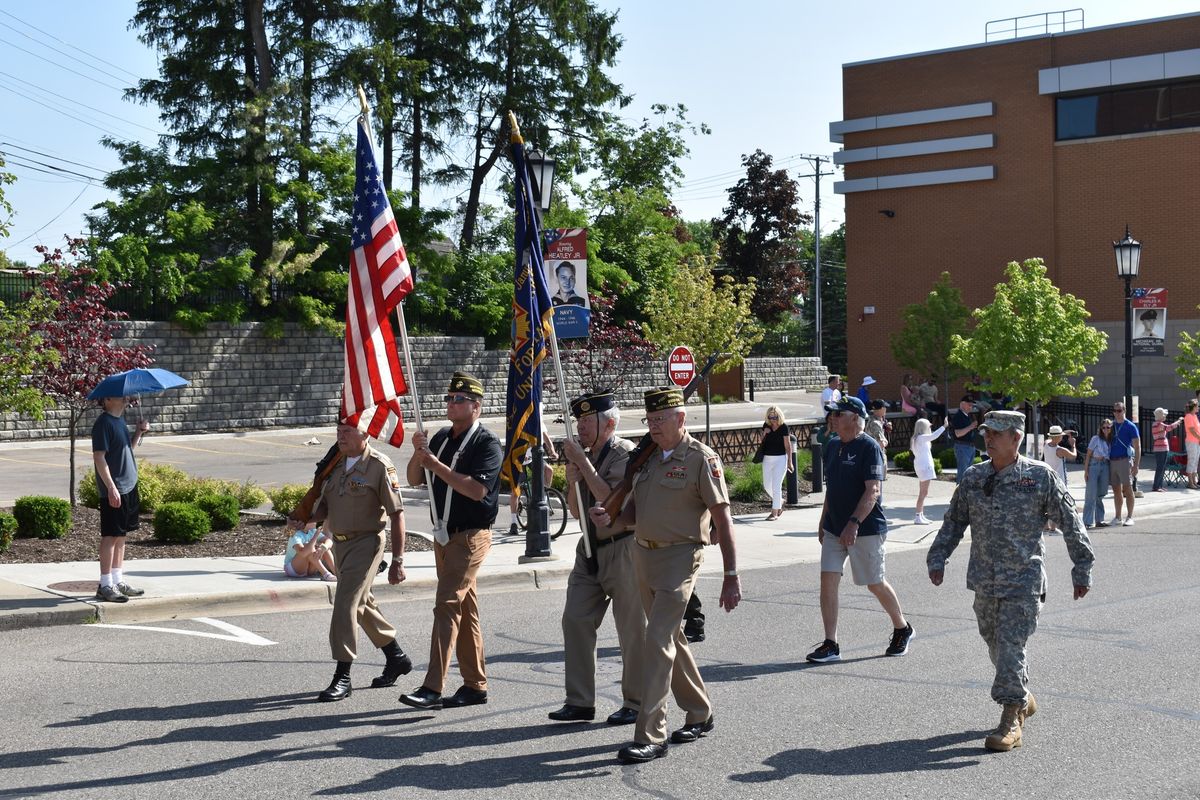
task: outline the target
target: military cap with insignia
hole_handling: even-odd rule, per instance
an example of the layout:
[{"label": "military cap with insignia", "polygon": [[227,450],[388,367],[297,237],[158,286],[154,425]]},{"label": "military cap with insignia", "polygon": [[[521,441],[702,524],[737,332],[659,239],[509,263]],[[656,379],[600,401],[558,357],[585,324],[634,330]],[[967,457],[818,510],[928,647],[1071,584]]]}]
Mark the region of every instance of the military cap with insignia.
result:
[{"label": "military cap with insignia", "polygon": [[596,391],[583,394],[570,401],[570,410],[573,417],[578,418],[590,414],[606,411],[616,406],[616,400],[614,392],[610,389]]},{"label": "military cap with insignia", "polygon": [[678,387],[661,387],[644,392],[645,411],[651,413],[657,411],[684,406],[685,402],[682,389]]},{"label": "military cap with insignia", "polygon": [[473,395],[478,398],[482,399],[484,395],[484,390],[483,385],[479,379],[474,376],[462,371],[455,371],[450,381],[449,388],[449,392],[460,392]]},{"label": "military cap with insignia", "polygon": [[983,422],[979,427],[998,432],[1013,430],[1023,432],[1025,428],[1025,416],[1022,412],[1010,411],[994,411],[986,414]]}]

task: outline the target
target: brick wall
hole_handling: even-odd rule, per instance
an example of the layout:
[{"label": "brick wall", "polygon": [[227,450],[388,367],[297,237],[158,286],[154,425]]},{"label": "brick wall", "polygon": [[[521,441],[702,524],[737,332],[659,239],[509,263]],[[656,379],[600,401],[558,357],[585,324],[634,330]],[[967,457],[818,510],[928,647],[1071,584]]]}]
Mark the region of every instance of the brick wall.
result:
[{"label": "brick wall", "polygon": [[[145,411],[155,414],[156,431],[188,433],[247,428],[325,425],[335,423],[340,400],[343,364],[343,340],[289,325],[280,339],[266,337],[257,323],[214,324],[202,333],[191,333],[167,322],[131,322],[123,324],[122,342],[154,345],[155,364],[188,378],[192,385],[144,400]],[[413,337],[410,342],[423,413],[441,418],[447,381],[454,369],[464,369],[481,378],[487,390],[484,414],[503,414],[506,398],[507,352],[486,349],[483,339],[472,337]],[[826,369],[814,358],[767,358],[748,361],[745,376],[755,380],[757,390],[800,389],[818,390],[825,385]],[[68,422],[65,412],[52,409],[41,423],[12,414],[0,414],[0,441],[66,437]],[[648,363],[621,393],[622,403],[637,404],[644,389],[665,383],[666,361]],[[87,436],[96,415],[84,414],[79,433]],[[411,416],[411,399],[402,398],[407,418]],[[552,411],[558,407],[556,394],[546,404]]]}]

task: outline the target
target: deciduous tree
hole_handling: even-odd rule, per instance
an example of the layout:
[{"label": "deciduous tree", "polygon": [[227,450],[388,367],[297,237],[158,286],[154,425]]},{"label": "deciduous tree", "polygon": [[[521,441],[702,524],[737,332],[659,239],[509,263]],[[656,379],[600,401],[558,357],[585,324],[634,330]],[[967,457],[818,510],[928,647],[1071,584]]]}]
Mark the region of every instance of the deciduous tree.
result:
[{"label": "deciduous tree", "polygon": [[51,368],[57,359],[57,353],[45,347],[37,329],[51,318],[53,303],[46,297],[38,295],[9,306],[0,300],[0,411],[14,411],[41,420],[49,401],[42,392],[29,384],[29,376]]},{"label": "deciduous tree", "polygon": [[117,322],[127,316],[107,308],[106,303],[116,289],[112,284],[96,281],[90,268],[75,261],[84,242],[77,240],[68,240],[66,249],[38,247],[50,276],[44,279],[35,294],[53,303],[53,312],[50,318],[32,327],[34,332],[40,338],[44,347],[56,354],[55,362],[30,375],[30,384],[51,400],[52,404],[67,408],[69,424],[69,495],[72,506],[76,504],[76,484],[75,477],[77,428],[84,414],[97,406],[86,397],[103,378],[111,374],[151,364],[150,348],[141,345],[123,346],[116,344]]},{"label": "deciduous tree", "polygon": [[[1196,391],[1200,390],[1200,335],[1193,335],[1185,331],[1180,332],[1179,353],[1176,357],[1176,372],[1181,380],[1179,386],[1185,389]],[[1199,311],[1200,306],[1196,306]]]},{"label": "deciduous tree", "polygon": [[963,374],[951,359],[952,336],[966,334],[971,312],[961,300],[961,292],[952,284],[950,272],[943,272],[923,303],[910,304],[902,311],[903,327],[890,336],[891,351],[897,363],[924,376],[941,376],[943,384],[943,397],[949,397],[949,382]]},{"label": "deciduous tree", "polygon": [[659,348],[645,338],[639,325],[631,321],[618,322],[613,315],[614,300],[611,293],[590,293],[590,334],[588,338],[559,341],[559,349],[569,398],[584,391],[596,391],[607,388],[618,390],[637,372],[658,353]]}]

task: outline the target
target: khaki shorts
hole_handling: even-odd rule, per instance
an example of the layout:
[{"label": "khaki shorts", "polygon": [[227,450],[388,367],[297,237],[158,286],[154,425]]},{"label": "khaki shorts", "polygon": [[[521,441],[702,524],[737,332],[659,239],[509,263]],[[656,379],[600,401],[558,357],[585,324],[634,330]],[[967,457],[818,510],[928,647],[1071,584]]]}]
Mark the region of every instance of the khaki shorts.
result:
[{"label": "khaki shorts", "polygon": [[1110,485],[1115,488],[1123,486],[1132,486],[1130,467],[1130,461],[1128,458],[1110,459]]},{"label": "khaki shorts", "polygon": [[856,585],[875,585],[883,582],[885,578],[885,552],[886,534],[862,536],[857,538],[854,545],[848,549],[842,543],[839,536],[825,530],[821,553],[821,572],[844,574],[845,561],[849,558],[853,580]]}]

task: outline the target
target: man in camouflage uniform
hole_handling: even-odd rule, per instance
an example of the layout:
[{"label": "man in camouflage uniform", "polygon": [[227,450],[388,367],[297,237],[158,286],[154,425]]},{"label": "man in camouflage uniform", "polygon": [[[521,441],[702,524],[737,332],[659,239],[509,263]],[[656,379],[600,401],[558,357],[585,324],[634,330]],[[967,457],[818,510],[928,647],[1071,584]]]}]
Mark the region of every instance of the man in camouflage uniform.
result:
[{"label": "man in camouflage uniform", "polygon": [[989,412],[981,426],[990,460],[970,467],[955,491],[940,530],[926,557],[929,575],[935,587],[943,582],[945,565],[969,525],[972,535],[966,585],[976,593],[974,608],[981,635],[987,644],[996,672],[991,695],[1003,708],[1000,724],[985,740],[987,750],[1006,751],[1021,746],[1023,723],[1038,710],[1035,698],[1026,688],[1028,681],[1026,642],[1035,631],[1046,590],[1043,529],[1047,519],[1061,531],[1073,564],[1074,599],[1084,598],[1089,589],[1094,554],[1073,499],[1059,477],[1045,463],[1024,458],[1017,452],[1024,435],[1024,415],[1018,412]]}]

